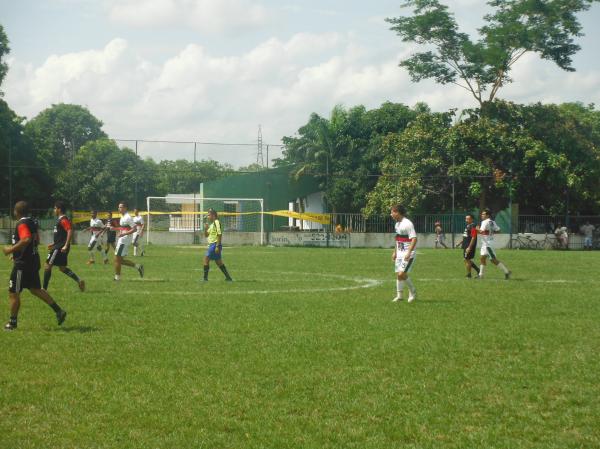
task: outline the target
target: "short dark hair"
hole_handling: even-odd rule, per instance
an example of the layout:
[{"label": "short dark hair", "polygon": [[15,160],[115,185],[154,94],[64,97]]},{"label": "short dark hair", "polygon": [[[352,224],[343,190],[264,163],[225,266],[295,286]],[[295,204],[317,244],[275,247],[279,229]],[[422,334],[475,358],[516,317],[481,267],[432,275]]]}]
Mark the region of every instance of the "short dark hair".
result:
[{"label": "short dark hair", "polygon": [[491,210],[489,208],[486,208],[482,209],[482,212],[484,212],[489,216],[491,216]]},{"label": "short dark hair", "polygon": [[406,207],[401,204],[394,204],[391,209],[396,212],[397,212],[403,216],[407,215],[406,214]]},{"label": "short dark hair", "polygon": [[128,205],[129,204],[125,201],[119,201],[119,205],[122,204],[127,208],[129,208]]},{"label": "short dark hair", "polygon": [[26,217],[29,213],[29,206],[27,202],[25,201],[19,201],[15,204],[14,209],[21,217]]},{"label": "short dark hair", "polygon": [[472,217],[470,218],[475,219],[474,215],[470,213],[468,213],[467,212],[466,217]]},{"label": "short dark hair", "polygon": [[62,212],[64,213],[66,210],[66,205],[64,201],[60,201],[60,200],[55,202],[54,206]]},{"label": "short dark hair", "polygon": [[210,208],[207,210],[207,214],[214,214],[215,217],[218,217],[218,214],[216,210],[212,208]]}]

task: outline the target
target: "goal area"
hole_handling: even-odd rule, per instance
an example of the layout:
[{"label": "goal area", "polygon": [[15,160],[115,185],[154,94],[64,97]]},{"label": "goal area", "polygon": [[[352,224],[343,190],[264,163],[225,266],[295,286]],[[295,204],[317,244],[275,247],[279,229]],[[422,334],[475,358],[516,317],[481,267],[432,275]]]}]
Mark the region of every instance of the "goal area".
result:
[{"label": "goal area", "polygon": [[262,198],[209,198],[198,196],[169,195],[165,197],[147,197],[147,210],[146,239],[147,243],[151,243],[153,234],[162,232],[203,234],[205,225],[207,221],[207,211],[212,208],[217,212],[223,231],[228,233],[233,232],[260,233],[260,244],[264,245],[264,202]]}]

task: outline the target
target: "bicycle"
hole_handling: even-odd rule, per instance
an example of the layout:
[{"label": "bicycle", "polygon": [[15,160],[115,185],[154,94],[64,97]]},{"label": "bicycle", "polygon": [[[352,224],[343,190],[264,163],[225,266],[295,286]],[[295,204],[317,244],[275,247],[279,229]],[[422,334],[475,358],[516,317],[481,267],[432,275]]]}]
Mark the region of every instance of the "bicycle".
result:
[{"label": "bicycle", "polygon": [[546,234],[544,240],[541,240],[539,243],[540,248],[548,250],[548,249],[552,249],[554,250],[563,248],[560,242],[556,237],[554,234]]},{"label": "bicycle", "polygon": [[529,235],[525,234],[517,234],[510,242],[511,248],[516,249],[540,249],[540,242]]}]

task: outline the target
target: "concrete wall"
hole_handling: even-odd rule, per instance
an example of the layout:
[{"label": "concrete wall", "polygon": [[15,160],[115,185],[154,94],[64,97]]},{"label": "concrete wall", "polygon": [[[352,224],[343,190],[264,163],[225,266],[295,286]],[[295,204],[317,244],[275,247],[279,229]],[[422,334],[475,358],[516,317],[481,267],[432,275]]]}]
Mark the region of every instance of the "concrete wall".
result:
[{"label": "concrete wall", "polygon": [[[342,233],[342,234],[329,234],[329,247],[376,248],[394,248],[394,233]],[[303,232],[270,232],[265,234],[265,244],[276,246],[327,246],[328,242],[326,234],[319,231],[305,231]],[[194,236],[192,232],[179,232],[155,231],[151,234],[151,244],[162,245],[189,245],[194,244]],[[225,245],[233,246],[260,245],[260,232],[225,232],[223,241]],[[434,248],[435,234],[418,234],[418,248]],[[577,234],[569,234],[569,247],[579,249],[583,248],[583,237]],[[509,243],[509,234],[496,234],[495,239],[495,248],[507,248]],[[87,245],[89,238],[89,232],[75,232],[75,244],[82,245]],[[52,242],[53,234],[51,230],[44,230],[40,236],[43,245]],[[0,244],[10,243],[11,231],[0,229]],[[527,234],[530,238],[543,241],[546,234]],[[446,234],[446,245],[451,246],[451,234]],[[454,237],[457,245],[462,237],[458,233]],[[205,240],[202,236],[199,244],[205,245]]]}]

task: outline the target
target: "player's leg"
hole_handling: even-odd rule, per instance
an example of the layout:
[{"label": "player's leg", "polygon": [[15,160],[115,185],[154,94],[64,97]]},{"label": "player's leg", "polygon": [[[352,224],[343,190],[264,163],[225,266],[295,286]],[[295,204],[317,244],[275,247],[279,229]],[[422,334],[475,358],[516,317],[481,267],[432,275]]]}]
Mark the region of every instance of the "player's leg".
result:
[{"label": "player's leg", "polygon": [[65,265],[63,267],[62,265],[58,267],[61,272],[67,276],[75,281],[78,285],[80,290],[83,291],[85,290],[85,281],[79,278],[79,276],[75,274],[72,270]]},{"label": "player's leg", "polygon": [[495,251],[491,248],[489,248],[488,251],[490,254],[490,258],[493,264],[502,270],[507,281],[510,277],[511,273],[509,269],[497,258]]},{"label": "player's leg", "polygon": [[405,253],[398,253],[396,260],[395,267],[397,275],[396,284],[396,296],[393,300],[393,302],[402,301],[402,294],[405,283],[409,290],[408,302],[413,302],[416,298],[416,290],[408,274],[411,269],[414,262],[414,257],[407,260],[405,260]]},{"label": "player's leg", "polygon": [[9,331],[15,330],[17,327],[18,314],[20,307],[20,292],[22,289],[22,280],[23,270],[19,270],[13,267],[9,281],[9,301],[10,315],[9,320],[4,327],[4,330]]},{"label": "player's leg", "polygon": [[487,251],[487,244],[486,246],[485,244],[481,246],[480,253],[480,264],[478,278],[483,279],[487,265],[488,252]]},{"label": "player's leg", "polygon": [[225,280],[228,281],[232,281],[232,279],[228,272],[228,271],[223,262],[221,257],[215,260],[216,263],[225,276]]},{"label": "player's leg", "polygon": [[92,234],[87,248],[89,255],[89,259],[87,263],[89,265],[93,264],[95,263],[95,259],[93,250],[97,243],[97,240],[96,235]]},{"label": "player's leg", "polygon": [[59,306],[49,294],[47,291],[39,288],[30,288],[30,292],[35,296],[39,298],[51,307],[55,313],[57,318],[58,325],[61,325],[64,321],[67,315],[67,312]]},{"label": "player's leg", "polygon": [[133,235],[133,244],[132,242],[133,248],[133,256],[136,257],[138,253],[138,242],[139,236],[138,232],[135,232]]},{"label": "player's leg", "polygon": [[51,277],[52,271],[56,258],[59,257],[60,249],[52,249],[48,254],[45,264],[44,269],[43,289],[47,291]]},{"label": "player's leg", "polygon": [[208,276],[210,265],[209,267],[210,259],[208,255],[208,250],[207,253],[204,257],[203,260],[203,281],[208,281]]}]

